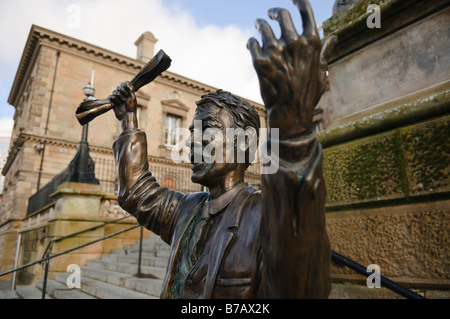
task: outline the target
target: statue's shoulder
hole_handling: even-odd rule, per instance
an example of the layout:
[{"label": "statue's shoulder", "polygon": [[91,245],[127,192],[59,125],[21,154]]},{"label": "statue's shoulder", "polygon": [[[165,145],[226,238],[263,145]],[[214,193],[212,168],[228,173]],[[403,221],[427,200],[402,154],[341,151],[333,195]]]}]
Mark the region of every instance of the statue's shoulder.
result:
[{"label": "statue's shoulder", "polygon": [[209,193],[207,192],[197,192],[193,193],[189,193],[184,195],[180,202],[184,204],[191,204],[195,205],[201,202],[206,200],[209,195]]}]

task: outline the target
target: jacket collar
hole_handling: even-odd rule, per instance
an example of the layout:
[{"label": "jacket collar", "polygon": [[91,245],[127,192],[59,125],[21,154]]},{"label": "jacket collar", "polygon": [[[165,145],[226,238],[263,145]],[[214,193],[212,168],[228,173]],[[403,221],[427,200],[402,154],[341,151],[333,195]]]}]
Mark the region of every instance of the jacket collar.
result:
[{"label": "jacket collar", "polygon": [[248,186],[245,182],[237,185],[223,194],[217,198],[213,199],[208,199],[205,203],[203,209],[202,219],[208,220],[212,215],[214,215],[228,207],[228,206],[235,196],[243,189]]}]

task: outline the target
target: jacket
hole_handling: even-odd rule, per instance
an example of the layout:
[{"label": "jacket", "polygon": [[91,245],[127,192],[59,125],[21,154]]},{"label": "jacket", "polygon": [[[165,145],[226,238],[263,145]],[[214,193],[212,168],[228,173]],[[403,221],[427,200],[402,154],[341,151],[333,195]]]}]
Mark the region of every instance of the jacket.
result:
[{"label": "jacket", "polygon": [[113,149],[119,177],[119,188],[118,201],[122,208],[136,217],[139,223],[158,235],[172,247],[160,298],[173,298],[172,287],[180,284],[185,298],[327,298],[331,288],[329,273],[331,255],[324,217],[325,188],[322,175],[322,153],[320,145],[313,136],[279,143],[279,170],[274,174],[262,175],[262,191],[257,191],[251,186],[242,187],[233,197],[224,211],[216,232],[212,234],[208,244],[211,248],[207,253],[199,258],[182,281],[174,275],[180,258],[184,258],[187,253],[185,242],[188,227],[208,200],[209,194],[204,192],[184,194],[160,186],[149,170],[147,158],[147,143],[145,133],[137,129],[122,132],[113,144]]}]

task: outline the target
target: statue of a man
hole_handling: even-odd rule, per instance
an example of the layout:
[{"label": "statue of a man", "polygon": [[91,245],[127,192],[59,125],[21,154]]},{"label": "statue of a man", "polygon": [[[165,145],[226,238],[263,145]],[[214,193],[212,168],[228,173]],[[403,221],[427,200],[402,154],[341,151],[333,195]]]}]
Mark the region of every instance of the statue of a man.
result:
[{"label": "statue of a man", "polygon": [[244,182],[244,173],[250,162],[228,161],[214,161],[218,154],[212,153],[212,160],[194,161],[198,151],[213,143],[227,143],[227,138],[219,139],[203,132],[209,128],[215,128],[225,134],[226,128],[259,129],[259,117],[253,106],[241,98],[220,90],[204,96],[197,103],[194,121],[201,121],[201,126],[191,125],[191,138],[186,142],[191,149],[192,181],[206,186],[210,192],[183,194],[160,186],[150,172],[147,160],[147,143],[145,133],[139,130],[136,115],[136,96],[128,82],[123,83],[109,98],[116,104],[115,113],[121,124],[122,132],[115,141],[113,147],[119,178],[119,202],[123,209],[134,215],[141,224],[158,235],[172,247],[161,294],[161,298],[328,298],[331,286],[329,271],[331,256],[324,215],[325,187],[322,175],[322,152],[320,143],[315,139],[312,123],[313,112],[326,86],[326,57],[334,43],[333,39],[321,44],[310,4],[305,0],[292,0],[301,12],[304,32],[301,36],[295,30],[289,12],[284,9],[276,8],[269,11],[270,18],[278,21],[282,31],[281,39],[276,39],[268,23],[260,19],[256,21],[263,43],[261,47],[254,37],[247,42],[261,86],[261,92],[268,114],[268,122],[271,128],[279,128],[279,168],[276,173],[262,175],[262,188],[259,192]]}]

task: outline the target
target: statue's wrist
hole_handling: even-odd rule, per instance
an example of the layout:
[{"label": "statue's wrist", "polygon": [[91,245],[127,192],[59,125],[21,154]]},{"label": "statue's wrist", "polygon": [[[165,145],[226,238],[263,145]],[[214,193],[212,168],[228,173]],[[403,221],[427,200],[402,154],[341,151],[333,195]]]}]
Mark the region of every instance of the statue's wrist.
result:
[{"label": "statue's wrist", "polygon": [[120,122],[121,122],[121,125],[122,131],[133,130],[137,129],[138,127],[137,117],[135,112],[127,112],[123,117]]},{"label": "statue's wrist", "polygon": [[288,162],[298,162],[310,155],[311,148],[312,148],[316,141],[315,134],[311,133],[307,134],[293,135],[289,138],[284,138],[280,137],[277,141],[275,136],[271,136],[269,140],[271,152],[271,156],[277,156],[281,160]]}]

